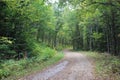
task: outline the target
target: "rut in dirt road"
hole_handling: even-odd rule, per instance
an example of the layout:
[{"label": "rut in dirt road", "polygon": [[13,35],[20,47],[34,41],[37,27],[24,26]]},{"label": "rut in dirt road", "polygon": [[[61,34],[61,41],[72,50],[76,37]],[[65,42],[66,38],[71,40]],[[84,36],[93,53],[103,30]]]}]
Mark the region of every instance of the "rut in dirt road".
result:
[{"label": "rut in dirt road", "polygon": [[22,80],[94,80],[94,77],[92,73],[93,73],[93,67],[89,60],[82,54],[81,54],[77,52],[64,51],[65,55],[64,61],[63,59],[59,64],[58,64],[55,66],[51,68],[49,68],[46,70],[42,72],[38,73],[37,73],[33,75],[28,76],[23,79],[19,79]]}]

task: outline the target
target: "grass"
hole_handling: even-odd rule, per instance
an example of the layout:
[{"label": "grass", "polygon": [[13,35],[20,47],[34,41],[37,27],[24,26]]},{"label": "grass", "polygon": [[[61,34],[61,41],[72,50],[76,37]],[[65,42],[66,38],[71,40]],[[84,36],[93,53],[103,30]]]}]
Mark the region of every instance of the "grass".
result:
[{"label": "grass", "polygon": [[30,61],[30,59],[28,62],[24,62],[24,59],[22,62],[26,64],[26,67],[22,68],[21,68],[17,70],[14,69],[11,73],[12,74],[5,76],[7,77],[2,77],[2,79],[0,80],[17,80],[22,77],[25,76],[29,75],[33,73],[37,73],[36,72],[46,68],[47,67],[51,65],[56,63],[57,62],[61,59],[63,58],[63,54],[59,53],[58,53],[53,57],[49,58],[48,60],[42,61],[39,62],[39,60],[37,61],[35,60],[34,62],[34,59]]},{"label": "grass", "polygon": [[46,46],[46,44],[40,44],[40,43],[33,40],[30,40],[28,45],[28,49],[31,49],[28,52],[28,58],[26,59],[21,58],[21,60],[12,59],[6,60],[1,60],[0,65],[0,80],[17,80],[22,77],[28,75],[29,75],[36,72],[37,71],[39,71],[55,63],[60,60],[63,56],[63,54],[58,54],[61,53],[56,51],[56,50]]},{"label": "grass", "polygon": [[119,57],[113,56],[109,54],[105,53],[91,52],[81,52],[81,53],[85,54],[92,59],[93,59],[93,61],[95,66],[94,70],[95,68],[95,74],[96,78],[94,79],[99,80],[120,80],[120,58]]}]

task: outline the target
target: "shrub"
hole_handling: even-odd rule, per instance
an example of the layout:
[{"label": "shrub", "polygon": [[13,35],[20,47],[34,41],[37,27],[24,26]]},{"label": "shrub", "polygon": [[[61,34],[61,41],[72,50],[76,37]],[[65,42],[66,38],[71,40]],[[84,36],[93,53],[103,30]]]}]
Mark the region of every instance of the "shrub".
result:
[{"label": "shrub", "polygon": [[43,59],[48,59],[54,56],[56,52],[55,50],[48,48],[46,48],[42,50],[42,53],[41,57],[45,58]]},{"label": "shrub", "polygon": [[0,59],[8,59],[13,58],[13,56],[17,53],[13,50],[12,49],[13,44],[12,43],[14,42],[10,40],[6,37],[0,37]]},{"label": "shrub", "polygon": [[0,67],[1,68],[0,71],[0,79],[2,78],[9,77],[7,76],[12,75],[16,73],[17,72],[22,71],[20,70],[24,70],[28,68],[29,68],[34,65],[34,66],[37,65],[41,64],[42,62],[46,61],[51,58],[55,56],[56,52],[56,51],[48,47],[42,47],[35,43],[34,46],[35,47],[36,45],[36,48],[32,51],[35,52],[31,54],[33,55],[34,53],[34,57],[33,57],[26,59],[22,59],[18,61],[12,60],[8,60],[1,62]]},{"label": "shrub", "polygon": [[4,78],[10,75],[10,73],[9,69],[0,69],[0,79]]}]

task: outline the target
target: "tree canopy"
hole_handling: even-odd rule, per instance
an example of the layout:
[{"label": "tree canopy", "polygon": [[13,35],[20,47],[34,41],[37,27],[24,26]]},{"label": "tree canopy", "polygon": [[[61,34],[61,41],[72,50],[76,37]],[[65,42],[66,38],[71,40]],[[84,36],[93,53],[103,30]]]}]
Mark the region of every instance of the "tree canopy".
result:
[{"label": "tree canopy", "polygon": [[[119,27],[120,21],[120,1],[118,0],[61,0],[54,2],[54,3],[49,0],[4,0],[0,1],[0,54],[0,58],[4,59],[8,59],[15,58],[15,57],[20,58],[21,52],[25,57],[25,54],[34,51],[34,43],[38,42],[40,43],[44,43],[48,46],[56,49],[60,46],[65,46],[69,45],[73,46],[73,49],[78,50],[80,49],[83,50],[99,51],[106,52],[110,53],[114,55],[120,55],[120,42],[119,44],[120,36],[120,25]],[[30,54],[34,56],[34,53]]]}]

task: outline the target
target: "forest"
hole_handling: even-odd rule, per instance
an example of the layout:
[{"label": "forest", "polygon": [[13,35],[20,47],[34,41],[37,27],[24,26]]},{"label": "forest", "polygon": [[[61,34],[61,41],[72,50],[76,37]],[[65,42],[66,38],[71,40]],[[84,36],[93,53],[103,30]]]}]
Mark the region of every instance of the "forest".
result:
[{"label": "forest", "polygon": [[[4,78],[11,75],[15,73],[14,71],[12,74],[12,70],[20,71],[21,70],[26,69],[28,65],[31,67],[33,63],[40,64],[42,63],[40,62],[48,61],[52,58],[56,56],[58,51],[60,51],[66,48],[67,47],[72,47],[73,50],[88,51],[94,51],[103,53],[107,53],[113,56],[119,57],[120,55],[120,1],[118,0],[0,0],[0,79]],[[57,60],[58,60],[63,57],[60,55]],[[120,71],[120,67],[119,65],[119,69]]]}]

